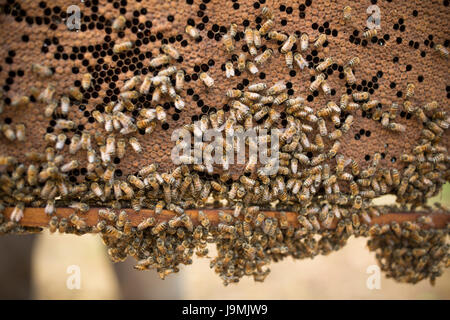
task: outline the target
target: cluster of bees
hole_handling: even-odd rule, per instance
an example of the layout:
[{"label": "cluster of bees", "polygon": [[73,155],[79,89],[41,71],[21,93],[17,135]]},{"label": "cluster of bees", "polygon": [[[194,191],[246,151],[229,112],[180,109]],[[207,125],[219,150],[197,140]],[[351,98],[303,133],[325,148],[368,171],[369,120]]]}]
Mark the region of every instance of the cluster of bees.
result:
[{"label": "cluster of bees", "polygon": [[[441,273],[440,265],[448,266],[448,246],[444,243],[449,230],[423,230],[421,226],[431,227],[426,216],[413,223],[382,225],[373,224],[372,220],[392,208],[374,206],[371,199],[389,193],[396,194],[399,203],[412,205],[408,209],[420,208],[449,178],[449,153],[441,142],[450,120],[445,110],[434,101],[422,106],[413,104],[414,84],[408,84],[406,98],[402,106],[392,103],[388,111],[383,111],[381,104],[367,92],[356,92],[351,95],[343,94],[338,102],[333,101],[324,71],[335,62],[333,57],[327,57],[314,68],[315,75],[307,90],[314,92],[320,89],[329,101],[317,110],[310,107],[302,96],[290,96],[285,83],[251,83],[246,90],[231,88],[224,93],[229,100],[230,111],[219,110],[202,116],[200,121],[183,126],[195,137],[211,128],[232,136],[236,132],[250,129],[261,130],[283,129],[280,139],[279,168],[273,176],[264,174],[274,163],[258,166],[258,159],[249,159],[241,176],[233,180],[228,170],[230,164],[224,161],[222,172],[216,180],[207,179],[204,174],[213,174],[214,167],[204,164],[192,164],[188,161],[169,172],[159,173],[157,164],[150,164],[122,180],[114,175],[116,167],[112,159],[125,157],[128,144],[136,154],[143,151],[135,133],[140,129],[152,135],[158,122],[165,123],[167,116],[160,102],[164,99],[171,100],[179,111],[186,108],[181,96],[184,86],[184,72],[175,66],[181,55],[170,44],[163,44],[160,55],[150,60],[150,66],[160,69],[156,75],[135,76],[125,82],[120,90],[119,101],[106,104],[104,112],[93,111],[92,115],[107,134],[98,129],[94,135],[87,131],[72,136],[68,145],[64,130],[74,128],[76,122],[64,118],[56,120],[55,133],[47,133],[44,138],[47,146],[44,152],[28,152],[25,156],[29,166],[8,155],[0,155],[0,166],[5,166],[11,173],[2,172],[0,176],[0,198],[4,206],[15,206],[9,222],[0,217],[0,233],[34,231],[40,229],[18,226],[25,207],[43,207],[50,217],[49,230],[79,234],[94,232],[100,234],[113,261],[123,261],[128,256],[136,257],[138,270],[156,269],[161,278],[178,271],[180,264],[191,264],[194,253],[201,257],[208,255],[208,242],[217,244],[218,254],[211,262],[211,266],[221,277],[225,284],[237,282],[242,276],[253,276],[256,281],[263,281],[269,272],[268,264],[288,256],[300,259],[329,253],[343,247],[350,236],[373,236],[369,243],[370,250],[378,250],[377,256],[388,275],[400,281],[415,282],[425,278],[435,279]],[[404,170],[380,167],[381,153],[375,153],[368,168],[361,167],[357,161],[345,157],[340,151],[344,136],[353,125],[356,111],[373,111],[373,118],[394,135],[405,132],[406,127],[395,121],[400,108],[413,115],[423,127],[418,144],[399,159],[406,165]],[[311,68],[302,55],[311,47],[319,51],[327,40],[325,33],[312,40],[307,34],[287,35],[274,30],[274,14],[265,6],[261,11],[265,20],[258,30],[247,27],[244,31],[244,39],[251,57],[241,51],[236,62],[238,70],[256,74],[274,56],[274,50],[264,45],[264,41],[278,42],[288,68]],[[71,86],[63,97],[57,98],[55,86],[49,85],[43,92],[31,87],[31,94],[36,101],[45,105],[44,114],[50,118],[56,111],[68,116],[72,102],[81,101],[83,96],[78,88]],[[205,213],[199,211],[198,221],[193,221],[185,210],[191,208],[202,208],[219,202],[234,210],[232,214],[219,212],[219,224],[212,224]],[[87,161],[87,182],[73,184],[68,181],[68,173],[80,167],[80,155],[84,153]],[[0,130],[9,141],[24,141],[25,126],[2,124]],[[123,208],[129,207],[138,213],[143,208],[154,209],[154,215],[133,226]],[[235,51],[236,24],[232,24],[223,38],[224,49],[231,56]],[[99,222],[92,228],[82,218],[92,204],[110,208],[99,210]],[[354,56],[345,64],[344,71],[349,86],[357,82],[353,71],[361,60]],[[133,100],[152,92],[152,107],[136,109]],[[33,63],[32,72],[41,78],[52,77],[53,69]],[[11,107],[27,107],[32,104],[29,95],[12,99]],[[70,217],[59,219],[56,214],[58,206],[68,206],[75,211]],[[133,49],[133,42],[125,41],[114,45],[113,52],[120,53]],[[214,87],[215,81],[207,72],[198,75],[206,88]],[[225,78],[235,77],[235,64],[230,60],[225,65]],[[113,30],[120,31],[125,27],[125,18],[121,16],[113,22]],[[91,85],[92,75],[82,74],[81,87],[87,90]],[[195,40],[199,37],[199,31],[189,24],[184,31]],[[276,217],[266,217],[261,209],[273,207],[280,212]],[[296,224],[289,223],[283,210],[297,212]],[[176,215],[168,221],[159,218],[163,209],[173,211]],[[222,140],[223,150],[231,148],[238,152],[239,145]],[[260,143],[270,143],[270,134],[258,137]],[[200,149],[208,152],[208,146],[200,141]],[[66,151],[76,159],[68,159],[61,154]],[[367,31],[366,37],[372,37],[374,31]],[[282,125],[281,109],[286,115]],[[177,146],[182,147],[183,141],[177,141]]]},{"label": "cluster of bees", "polygon": [[385,231],[373,236],[369,239],[367,244],[370,251],[376,251],[376,256],[382,271],[386,272],[386,277],[394,279],[399,282],[412,283],[414,284],[424,279],[429,279],[431,284],[434,285],[437,277],[441,276],[444,268],[450,267],[449,245],[447,240],[450,224],[447,224],[446,229],[433,229],[425,230],[421,228],[420,224],[427,224],[431,223],[429,216],[420,216],[415,223],[408,221],[401,224],[394,222],[384,227]]}]

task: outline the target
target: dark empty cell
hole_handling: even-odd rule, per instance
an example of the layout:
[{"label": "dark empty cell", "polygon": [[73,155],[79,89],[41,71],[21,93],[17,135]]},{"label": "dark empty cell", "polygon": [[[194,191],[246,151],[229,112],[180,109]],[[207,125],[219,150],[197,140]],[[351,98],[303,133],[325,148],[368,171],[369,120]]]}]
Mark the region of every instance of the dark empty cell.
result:
[{"label": "dark empty cell", "polygon": [[402,38],[401,37],[397,37],[396,42],[399,44],[403,43],[402,42]]},{"label": "dark empty cell", "polygon": [[279,10],[282,12],[284,12],[286,10],[286,6],[282,4],[279,6]]},{"label": "dark empty cell", "polygon": [[263,72],[262,71],[259,75],[259,77],[261,80],[266,78],[266,74]]},{"label": "dark empty cell", "polygon": [[306,0],[305,3],[306,6],[311,6],[312,2],[312,0]]},{"label": "dark empty cell", "polygon": [[419,16],[418,15],[418,11],[417,10],[413,10],[412,15],[415,17]]},{"label": "dark empty cell", "polygon": [[395,82],[391,82],[390,84],[390,88],[393,89],[396,87],[396,83]]},{"label": "dark empty cell", "polygon": [[333,37],[337,37],[338,35],[338,31],[335,29],[333,29],[331,33]]},{"label": "dark empty cell", "polygon": [[370,159],[370,155],[365,155],[365,158],[363,158],[367,161],[371,160]]},{"label": "dark empty cell", "polygon": [[257,2],[256,1],[253,5],[253,6],[255,9],[259,9],[260,8],[260,4]]},{"label": "dark empty cell", "polygon": [[[360,38],[356,38],[354,42],[357,46],[358,45],[361,43],[361,39]],[[362,40],[365,41],[367,40]]]},{"label": "dark empty cell", "polygon": [[403,32],[405,31],[405,25],[401,25],[399,29],[402,33]]},{"label": "dark empty cell", "polygon": [[365,47],[367,46],[368,42],[366,39],[364,39],[361,41],[361,45]]},{"label": "dark empty cell", "polygon": [[356,140],[360,140],[360,135],[359,134],[355,134],[354,139]]},{"label": "dark empty cell", "polygon": [[322,26],[320,26],[318,30],[321,34],[322,33],[324,32],[324,27]]},{"label": "dark empty cell", "polygon": [[371,130],[370,132],[369,130],[365,132],[366,137],[370,137],[371,135]]},{"label": "dark empty cell", "polygon": [[402,91],[398,91],[397,93],[397,97],[400,97],[398,98],[402,97],[403,94]]},{"label": "dark empty cell", "polygon": [[283,19],[281,21],[281,25],[284,26],[288,25],[287,24],[287,20]]},{"label": "dark empty cell", "polygon": [[398,30],[399,29],[399,25],[398,24],[394,24],[393,27],[394,30]]},{"label": "dark empty cell", "polygon": [[377,43],[378,39],[377,37],[372,37],[371,40],[372,43]]},{"label": "dark empty cell", "polygon": [[299,18],[304,19],[306,16],[304,12],[300,12],[299,14]]},{"label": "dark empty cell", "polygon": [[398,63],[399,59],[398,57],[394,57],[393,60],[394,63]]},{"label": "dark empty cell", "polygon": [[383,37],[384,40],[387,41],[390,39],[390,35],[389,34],[385,34]]},{"label": "dark empty cell", "polygon": [[365,134],[365,130],[364,129],[360,129],[359,133],[361,134],[359,135],[364,135]]},{"label": "dark empty cell", "polygon": [[233,9],[238,10],[240,6],[239,3],[234,3],[233,5]]},{"label": "dark empty cell", "polygon": [[407,65],[406,67],[406,71],[411,71],[412,69],[412,65]]},{"label": "dark empty cell", "polygon": [[411,113],[407,113],[406,118],[407,120],[411,119],[412,115]]},{"label": "dark empty cell", "polygon": [[296,75],[296,71],[294,70],[290,70],[289,74],[291,77],[295,77]]},{"label": "dark empty cell", "polygon": [[395,158],[397,157],[391,157],[391,162],[394,163],[395,163],[397,159]]}]

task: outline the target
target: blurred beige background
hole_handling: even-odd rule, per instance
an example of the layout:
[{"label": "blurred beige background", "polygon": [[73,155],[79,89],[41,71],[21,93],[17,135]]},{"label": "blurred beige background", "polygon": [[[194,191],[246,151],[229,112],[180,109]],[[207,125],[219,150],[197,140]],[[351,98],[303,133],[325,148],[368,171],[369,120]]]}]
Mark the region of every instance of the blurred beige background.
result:
[{"label": "blurred beige background", "polygon": [[[127,262],[113,265],[107,257],[105,248],[98,237],[93,235],[79,236],[44,233],[38,236],[35,242],[32,258],[32,297],[36,299],[118,299],[122,298],[147,299],[450,299],[450,269],[446,270],[443,276],[437,279],[435,287],[424,281],[416,285],[401,284],[381,276],[381,290],[369,290],[365,284],[370,274],[366,273],[368,266],[376,264],[375,255],[366,248],[366,238],[351,238],[346,247],[327,256],[319,256],[311,260],[295,261],[291,258],[271,265],[271,272],[264,283],[256,283],[250,278],[242,279],[240,283],[224,287],[221,280],[209,267],[209,260],[196,258],[192,266],[182,266],[179,273],[160,280],[155,271],[142,272],[136,271],[132,268],[134,260],[130,258]],[[69,290],[66,285],[67,279],[72,275],[67,273],[67,268],[73,265],[79,266],[81,274],[81,290]],[[446,185],[443,193],[429,202],[440,201],[450,207],[450,185]],[[395,197],[385,197],[377,201],[384,203],[394,201]],[[214,256],[214,250],[212,246],[210,256]],[[5,275],[0,274],[0,282]],[[123,291],[123,283],[128,284]]]}]

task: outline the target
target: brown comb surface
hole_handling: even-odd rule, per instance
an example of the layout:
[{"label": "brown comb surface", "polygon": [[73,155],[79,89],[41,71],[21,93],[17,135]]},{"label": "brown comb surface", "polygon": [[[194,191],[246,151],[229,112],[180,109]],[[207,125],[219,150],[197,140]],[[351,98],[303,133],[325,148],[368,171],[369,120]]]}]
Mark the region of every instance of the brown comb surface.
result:
[{"label": "brown comb surface", "polygon": [[[239,76],[226,79],[220,67],[232,56],[225,52],[221,39],[231,22],[237,23],[239,33],[244,31],[244,21],[254,28],[261,14],[260,3],[250,1],[211,1],[207,3],[196,1],[191,5],[184,1],[144,1],[137,3],[130,1],[124,6],[118,2],[102,1],[97,5],[92,1],[80,2],[82,31],[69,31],[64,22],[67,18],[66,10],[71,1],[55,1],[51,3],[32,1],[21,1],[12,4],[8,1],[0,17],[2,42],[0,82],[8,99],[28,93],[31,85],[43,90],[49,82],[55,84],[57,90],[55,96],[59,97],[87,71],[94,72],[95,87],[84,94],[83,107],[72,105],[68,118],[74,120],[79,128],[95,133],[101,127],[93,121],[90,112],[118,95],[112,88],[120,88],[125,80],[148,69],[150,59],[144,56],[150,51],[155,58],[162,43],[168,40],[181,54],[183,62],[174,64],[191,77],[199,74],[196,68],[209,68],[208,72],[215,80],[215,87],[207,91],[200,80],[186,82],[185,91],[180,94],[187,106],[177,115],[173,106],[167,105],[168,129],[159,123],[151,135],[137,135],[145,151],[140,155],[130,151],[117,167],[124,176],[149,163],[158,163],[164,171],[175,167],[170,158],[170,151],[174,144],[170,138],[173,129],[192,122],[192,118],[221,108],[229,102],[224,93],[247,79],[250,83],[265,82],[270,86],[280,80],[292,83],[293,95],[301,95],[312,100],[306,104],[316,110],[331,100],[339,104],[340,96],[347,92],[372,91],[371,98],[379,100],[385,112],[393,101],[400,105],[396,121],[407,126],[405,134],[394,133],[381,127],[380,123],[362,116],[361,111],[353,112],[354,124],[343,137],[341,151],[347,157],[357,161],[365,168],[376,151],[383,154],[380,166],[402,169],[405,165],[399,161],[401,154],[410,151],[419,139],[420,126],[414,116],[406,114],[402,108],[408,83],[416,84],[415,95],[411,102],[419,107],[435,99],[442,107],[448,103],[449,64],[431,46],[439,44],[448,46],[448,22],[449,8],[441,1],[378,2],[381,12],[381,27],[376,38],[366,40],[362,37],[368,16],[365,12],[370,2],[332,1],[295,1],[291,2],[267,1],[266,5],[273,10],[275,17],[275,29],[289,34],[295,32],[308,33],[313,40],[322,32],[328,34],[328,47],[312,53],[310,48],[305,56],[313,61],[330,56],[336,60],[327,81],[335,94],[328,98],[321,91],[315,98],[308,89],[313,70],[294,68],[291,76],[276,43],[263,40],[263,44],[274,49],[274,56],[255,76],[245,71]],[[24,153],[31,150],[43,151],[46,145],[42,138],[47,131],[52,130],[52,121],[43,116],[44,105],[35,103],[27,107],[14,108],[7,106],[1,116],[1,122],[24,123],[27,129],[27,138],[24,143],[10,142],[2,138],[0,153],[15,156],[23,160]],[[336,67],[341,67],[353,56],[359,56],[362,62],[354,70],[357,80],[356,89],[347,88]],[[131,51],[127,58],[116,61],[111,49],[114,43],[139,39],[142,43],[136,52]],[[55,74],[50,78],[43,80],[29,72],[32,62],[54,67]],[[107,32],[112,20],[120,14],[120,10],[124,11],[129,24],[122,34]],[[189,19],[205,27],[200,32],[203,41],[195,42],[184,31]],[[344,24],[342,11],[347,4],[353,8],[351,23]],[[245,41],[241,39],[236,45],[235,55],[240,53]],[[447,131],[442,138],[444,145],[450,146]],[[82,151],[78,156],[85,167],[85,158]],[[230,166],[233,173],[239,173],[238,167]],[[194,96],[185,93],[192,88]],[[82,175],[75,178],[79,182],[83,181]],[[112,80],[112,71],[118,80]],[[198,102],[193,99],[198,94]]]}]

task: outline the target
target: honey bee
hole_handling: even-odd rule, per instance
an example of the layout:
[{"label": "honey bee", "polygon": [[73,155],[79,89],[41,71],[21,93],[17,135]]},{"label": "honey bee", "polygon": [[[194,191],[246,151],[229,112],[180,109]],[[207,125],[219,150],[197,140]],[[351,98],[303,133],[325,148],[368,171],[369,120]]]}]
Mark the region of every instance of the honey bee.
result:
[{"label": "honey bee", "polygon": [[53,101],[47,105],[44,111],[44,115],[47,117],[51,117],[54,112],[55,111],[57,107],[57,103],[54,101]]},{"label": "honey bee", "polygon": [[189,232],[192,232],[193,230],[193,223],[189,215],[183,214],[185,215],[181,216],[181,221]]},{"label": "honey bee", "polygon": [[77,211],[77,212],[86,213],[89,209],[89,205],[85,203],[81,202],[73,202],[68,206],[71,208]]},{"label": "honey bee", "polygon": [[296,43],[297,39],[296,35],[295,34],[291,34],[286,41],[285,41],[280,50],[282,54],[283,53],[286,54],[287,52],[292,50],[293,45]]},{"label": "honey bee", "polygon": [[261,11],[264,18],[269,20],[273,20],[274,18],[274,16],[272,10],[267,7],[263,7]]},{"label": "honey bee", "polygon": [[326,34],[320,34],[316,41],[314,43],[314,47],[317,49],[323,46],[323,45],[327,39],[327,38]]},{"label": "honey bee", "polygon": [[156,221],[154,217],[149,217],[141,222],[137,227],[138,231],[141,231],[147,228],[154,226],[156,223]]},{"label": "honey bee", "polygon": [[134,44],[132,41],[126,41],[124,42],[118,43],[114,45],[113,50],[114,53],[122,53],[127,51],[133,48]]},{"label": "honey bee", "polygon": [[156,205],[155,206],[155,215],[160,215],[165,206],[165,202],[163,201],[158,201]]},{"label": "honey bee", "polygon": [[324,80],[325,80],[325,76],[322,72],[321,74],[319,74],[313,82],[311,82],[309,89],[312,92],[316,91]]},{"label": "honey bee", "polygon": [[125,27],[126,22],[126,18],[122,15],[118,16],[120,17],[115,18],[112,24],[112,29],[116,32],[122,31]]},{"label": "honey bee", "polygon": [[125,193],[126,197],[130,199],[134,198],[134,192],[132,188],[131,188],[127,182],[123,181],[121,182],[120,183],[120,189]]},{"label": "honey bee", "polygon": [[190,25],[187,25],[185,29],[185,32],[191,37],[196,40],[200,38],[200,31],[196,28]]},{"label": "honey bee", "polygon": [[344,72],[346,79],[347,84],[351,85],[355,83],[356,83],[356,77],[355,77],[353,72],[351,68],[350,67],[346,67],[345,69],[344,67]]},{"label": "honey bee", "polygon": [[247,61],[246,63],[246,67],[248,71],[252,74],[255,74],[259,72],[258,68],[257,68],[256,64],[251,61]]},{"label": "honey bee", "polygon": [[411,98],[414,96],[415,85],[411,83],[407,84],[406,98],[410,99]]},{"label": "honey bee", "polygon": [[357,93],[353,93],[352,98],[353,96],[353,100],[358,101],[364,101],[369,99],[370,98],[370,94],[367,92],[355,92]]},{"label": "honey bee", "polygon": [[245,70],[246,66],[246,56],[245,52],[241,52],[238,57],[238,69],[241,73],[242,72]]},{"label": "honey bee", "polygon": [[288,51],[285,55],[285,58],[286,64],[289,69],[292,69],[293,67],[293,55],[292,51]]},{"label": "honey bee", "polygon": [[231,35],[227,34],[225,34],[222,39],[225,49],[228,53],[232,53],[233,52],[235,48],[234,46],[233,37]]},{"label": "honey bee", "polygon": [[299,52],[296,52],[293,57],[294,59],[294,60],[300,69],[303,70],[306,66],[307,68],[308,64],[307,62]]},{"label": "honey bee", "polygon": [[322,72],[323,71],[333,64],[334,61],[333,60],[331,57],[328,57],[322,62],[317,65],[316,69],[318,72]]},{"label": "honey bee", "polygon": [[261,65],[267,62],[273,54],[273,50],[271,48],[267,48],[264,52],[259,55],[260,56],[255,57],[254,61],[258,64]]},{"label": "honey bee", "polygon": [[[328,84],[327,81],[323,81],[321,84],[322,91],[323,91],[325,95],[331,95],[331,88]],[[336,116],[338,120],[340,118]]]},{"label": "honey bee", "polygon": [[150,66],[154,67],[155,68],[161,66],[170,62],[170,58],[169,56],[165,54],[161,54],[150,60]]},{"label": "honey bee", "polygon": [[58,217],[54,216],[50,219],[49,224],[49,232],[51,233],[55,233],[58,228],[59,224],[59,222]]},{"label": "honey bee", "polygon": [[273,27],[274,25],[274,21],[272,19],[268,19],[261,27],[259,31],[262,36],[266,35]]},{"label": "honey bee", "polygon": [[283,92],[281,93],[275,97],[274,101],[272,102],[276,105],[280,105],[288,99],[288,97],[289,97],[287,92]]},{"label": "honey bee", "polygon": [[69,216],[69,220],[78,230],[82,230],[86,228],[87,225],[85,221],[83,220],[77,215],[73,213]]},{"label": "honey bee", "polygon": [[61,172],[67,172],[75,169],[78,168],[79,164],[78,160],[72,160],[68,162],[67,163],[60,167]]},{"label": "honey bee", "polygon": [[284,42],[288,39],[288,36],[282,33],[275,31],[271,31],[268,33],[268,37],[273,40],[277,41]]},{"label": "honey bee", "polygon": [[435,45],[435,49],[442,57],[447,58],[449,57],[449,52],[443,45],[439,44],[437,45]]},{"label": "honey bee", "polygon": [[352,8],[349,6],[345,6],[343,10],[343,18],[345,22],[349,22],[351,20],[352,12]]},{"label": "honey bee", "polygon": [[406,111],[406,112],[410,113],[414,113],[416,111],[416,107],[409,101],[405,101],[403,106]]},{"label": "honey bee", "polygon": [[397,132],[404,132],[406,131],[406,127],[404,125],[397,123],[389,123],[388,128],[389,129],[392,131]]},{"label": "honey bee", "polygon": [[164,53],[168,55],[172,58],[176,60],[179,59],[180,55],[178,51],[172,46],[168,44],[163,44],[161,47],[161,49]]},{"label": "honey bee", "polygon": [[235,75],[234,67],[232,62],[231,61],[227,61],[225,65],[226,76],[227,78],[234,77]]},{"label": "honey bee", "polygon": [[49,77],[53,75],[53,72],[51,68],[39,64],[33,63],[31,66],[31,72],[43,78]]},{"label": "honey bee", "polygon": [[256,48],[260,48],[261,46],[261,35],[259,31],[255,29],[253,32],[254,39],[253,40],[254,45]]},{"label": "honey bee", "polygon": [[52,102],[53,96],[56,90],[54,86],[55,85],[50,84],[39,94],[38,99],[38,101],[43,102],[49,104]]},{"label": "honey bee", "polygon": [[30,102],[30,98],[27,96],[21,96],[13,98],[12,103],[11,101],[11,106],[16,108],[20,107],[24,107],[28,106]]},{"label": "honey bee", "polygon": [[366,38],[371,38],[376,36],[377,34],[377,29],[370,29],[372,30],[368,30],[363,33],[363,37]]},{"label": "honey bee", "polygon": [[18,203],[14,208],[10,216],[10,220],[14,222],[18,222],[23,218],[24,214],[24,210],[25,206],[24,203]]},{"label": "honey bee", "polygon": [[437,102],[438,101],[433,101],[429,103],[428,103],[423,107],[425,111],[429,112],[433,111],[439,107],[439,106]]},{"label": "honey bee", "polygon": [[137,153],[141,153],[143,151],[141,146],[139,142],[136,137],[132,137],[129,139],[129,143],[133,150]]},{"label": "honey bee", "polygon": [[82,75],[81,85],[84,90],[88,90],[91,86],[92,76],[90,73],[86,73]]},{"label": "honey bee", "polygon": [[68,92],[70,96],[74,99],[78,101],[81,101],[83,99],[83,95],[79,89],[79,88],[71,86],[70,88],[69,86],[69,92]]},{"label": "honey bee", "polygon": [[209,76],[206,72],[202,72],[199,77],[208,88],[212,87],[214,84],[214,79]]}]

